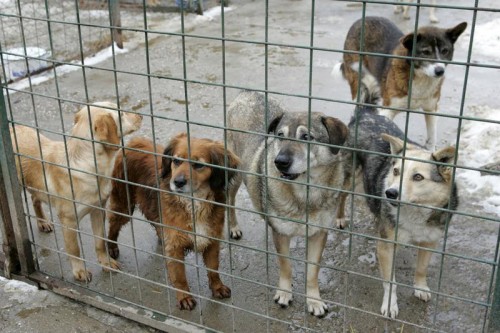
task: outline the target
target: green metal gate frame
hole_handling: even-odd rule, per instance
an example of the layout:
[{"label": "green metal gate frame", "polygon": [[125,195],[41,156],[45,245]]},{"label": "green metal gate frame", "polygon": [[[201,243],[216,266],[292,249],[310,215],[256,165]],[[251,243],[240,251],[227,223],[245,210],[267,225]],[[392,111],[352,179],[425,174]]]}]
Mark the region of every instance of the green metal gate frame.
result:
[{"label": "green metal gate frame", "polygon": [[[0,214],[0,230],[4,237],[3,257],[0,258],[3,262],[4,275],[9,278],[15,278],[32,281],[41,287],[83,302],[113,313],[121,315],[125,314],[129,318],[156,328],[164,330],[167,324],[169,331],[174,332],[196,330],[199,328],[188,323],[182,323],[182,328],[178,328],[179,322],[170,319],[159,313],[152,313],[148,318],[133,311],[124,309],[130,304],[111,298],[103,298],[102,294],[98,294],[86,289],[47,276],[37,271],[22,202],[21,187],[17,179],[14,156],[10,135],[6,104],[3,93],[0,96]],[[493,276],[494,290],[491,300],[488,328],[492,332],[500,329],[500,274],[499,270],[500,264],[500,234],[499,234],[495,252],[495,265],[493,265]],[[4,86],[2,82],[2,91]]]}]

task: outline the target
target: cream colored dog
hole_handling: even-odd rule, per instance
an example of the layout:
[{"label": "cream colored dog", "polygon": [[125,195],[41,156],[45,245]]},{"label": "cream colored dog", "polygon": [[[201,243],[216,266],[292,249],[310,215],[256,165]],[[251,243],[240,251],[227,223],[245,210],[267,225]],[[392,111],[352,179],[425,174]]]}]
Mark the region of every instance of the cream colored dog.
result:
[{"label": "cream colored dog", "polygon": [[76,113],[73,128],[65,143],[61,141],[53,141],[28,127],[16,126],[10,131],[14,150],[21,156],[16,158],[16,165],[20,182],[25,186],[31,195],[39,230],[45,232],[50,232],[54,229],[52,223],[48,221],[42,209],[42,202],[49,203],[56,211],[63,228],[64,243],[72,266],[72,272],[76,280],[90,281],[93,275],[85,269],[84,263],[80,258],[80,250],[77,238],[78,222],[89,213],[95,238],[95,248],[99,263],[105,268],[119,269],[118,264],[106,254],[104,237],[105,213],[100,207],[104,208],[110,192],[110,177],[113,169],[115,156],[121,142],[121,137],[137,130],[143,121],[141,115],[116,111],[117,105],[109,102],[99,102],[96,106],[84,107]]}]

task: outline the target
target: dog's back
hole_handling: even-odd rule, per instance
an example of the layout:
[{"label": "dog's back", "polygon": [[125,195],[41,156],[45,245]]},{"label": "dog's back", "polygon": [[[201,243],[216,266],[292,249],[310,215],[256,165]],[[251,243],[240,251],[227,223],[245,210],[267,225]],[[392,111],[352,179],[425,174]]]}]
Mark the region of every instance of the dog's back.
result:
[{"label": "dog's back", "polygon": [[[229,147],[235,154],[241,158],[241,163],[240,168],[244,170],[249,170],[249,163],[256,152],[255,150],[266,137],[257,134],[245,133],[246,132],[253,132],[267,134],[269,125],[274,118],[285,113],[278,100],[271,97],[266,98],[264,94],[261,94],[250,91],[242,91],[233,102],[228,112],[228,127],[238,131],[228,131],[228,142],[231,146]],[[263,119],[268,119],[264,123]],[[237,145],[238,142],[243,144]],[[245,121],[240,120],[245,119]]]},{"label": "dog's back", "polygon": [[[399,39],[403,36],[403,32],[393,23],[388,19],[381,17],[366,17],[355,22],[351,27],[347,34],[344,46],[344,50],[349,51],[365,52],[385,54],[391,54],[399,43]],[[363,57],[363,64],[378,81],[381,82],[382,77],[387,68],[390,57],[368,55]],[[359,61],[359,53],[351,54],[346,53],[344,59],[345,64],[350,64]]]},{"label": "dog's back", "polygon": [[[156,144],[156,152],[153,142],[144,138],[137,137],[130,140],[124,150],[123,154],[119,152],[116,159],[112,177],[118,180],[112,181],[111,204],[115,206],[113,210],[121,211],[125,209],[126,212],[128,207],[115,207],[119,204],[125,204],[130,201],[130,206],[137,204],[140,209],[148,220],[159,222],[158,199],[158,180],[161,173],[162,160],[161,157],[164,147]],[[127,192],[127,181],[129,183]],[[154,153],[158,154],[155,157]]]}]

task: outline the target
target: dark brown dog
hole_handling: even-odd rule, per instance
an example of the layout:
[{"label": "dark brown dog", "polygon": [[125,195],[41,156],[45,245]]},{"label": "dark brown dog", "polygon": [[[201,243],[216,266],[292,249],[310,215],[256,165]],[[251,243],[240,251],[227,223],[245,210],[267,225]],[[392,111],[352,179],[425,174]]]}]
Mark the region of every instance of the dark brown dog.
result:
[{"label": "dark brown dog", "polygon": [[[139,138],[132,139],[125,149],[125,164],[121,153],[116,160],[113,175],[114,180],[110,200],[108,252],[112,258],[118,258],[119,250],[116,243],[121,227],[129,221],[129,216],[137,205],[148,220],[159,223],[161,214],[163,225],[155,224],[158,236],[163,237],[169,277],[172,286],[177,289],[176,295],[179,308],[191,310],[197,305],[195,299],[190,295],[183,262],[186,251],[198,251],[202,253],[205,265],[208,269],[208,277],[213,296],[217,298],[229,298],[232,291],[221,282],[219,275],[219,239],[223,239],[224,214],[225,208],[218,204],[226,204],[225,196],[226,178],[224,167],[226,157],[228,168],[235,169],[239,164],[239,159],[220,142],[204,139],[190,138],[188,154],[188,136],[183,132],[171,140],[167,148],[156,145],[156,152],[163,152],[163,156],[154,156],[154,144],[149,139]],[[124,180],[138,185],[128,185],[130,201],[127,205],[127,186]],[[234,177],[235,171],[227,170],[227,181]],[[167,192],[157,190],[157,178],[161,189]],[[161,209],[157,208],[160,201]]]}]

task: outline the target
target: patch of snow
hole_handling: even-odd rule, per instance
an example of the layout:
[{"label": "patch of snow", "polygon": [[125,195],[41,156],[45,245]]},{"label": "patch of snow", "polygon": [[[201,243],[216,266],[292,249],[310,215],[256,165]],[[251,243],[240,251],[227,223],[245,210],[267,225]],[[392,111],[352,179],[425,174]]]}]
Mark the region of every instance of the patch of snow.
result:
[{"label": "patch of snow", "polygon": [[[500,162],[500,124],[468,120],[465,120],[462,125],[459,152],[459,164],[465,166],[477,168],[493,162]],[[487,212],[500,216],[500,187],[498,183],[500,180],[500,176],[481,176],[479,171],[461,169],[457,169],[457,178],[461,183],[460,189],[468,192],[478,199],[477,203],[483,207]],[[487,120],[500,121],[500,110],[492,109],[486,106],[477,106],[469,108],[471,112],[466,115]]]},{"label": "patch of snow", "polygon": [[[493,58],[500,61],[500,18],[499,18],[483,24],[476,24],[474,34],[472,50],[472,55],[475,59],[479,55]],[[469,26],[463,36],[461,44],[464,47],[468,49],[471,35],[471,27]]]}]

